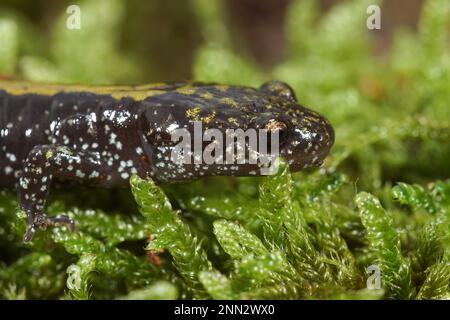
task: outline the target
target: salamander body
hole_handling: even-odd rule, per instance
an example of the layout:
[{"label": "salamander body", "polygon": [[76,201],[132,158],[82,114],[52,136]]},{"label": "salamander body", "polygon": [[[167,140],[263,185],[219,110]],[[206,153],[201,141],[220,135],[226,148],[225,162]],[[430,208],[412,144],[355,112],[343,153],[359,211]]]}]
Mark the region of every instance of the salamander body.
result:
[{"label": "salamander body", "polygon": [[[293,90],[283,82],[271,81],[258,88],[212,84],[188,83],[159,84],[128,87],[98,87],[39,85],[18,82],[0,81],[0,187],[17,188],[19,205],[26,214],[28,227],[24,241],[30,241],[36,229],[45,229],[56,224],[66,224],[73,228],[74,222],[66,216],[49,217],[44,213],[45,201],[51,187],[56,182],[72,182],[102,187],[113,187],[126,186],[132,173],[162,183],[188,181],[202,176],[223,175],[247,176],[260,174],[261,165],[247,162],[237,164],[220,162],[202,163],[194,160],[190,163],[176,163],[170,158],[177,145],[173,138],[173,131],[181,129],[188,133],[194,133],[196,123],[201,123],[203,131],[214,128],[218,132],[224,133],[230,129],[279,131],[279,154],[285,158],[293,172],[309,167],[321,165],[334,142],[334,132],[328,121],[324,117],[298,104]],[[201,151],[208,147],[208,143],[201,140]]]}]

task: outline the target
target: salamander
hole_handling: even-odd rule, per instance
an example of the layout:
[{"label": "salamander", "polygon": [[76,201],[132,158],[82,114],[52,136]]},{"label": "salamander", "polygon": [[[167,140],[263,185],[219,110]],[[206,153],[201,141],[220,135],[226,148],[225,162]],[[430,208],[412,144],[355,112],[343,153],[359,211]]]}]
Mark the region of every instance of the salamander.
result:
[{"label": "salamander", "polygon": [[[279,155],[284,158],[293,172],[309,167],[320,166],[334,144],[334,131],[329,122],[321,115],[303,106],[298,102],[294,92],[287,84],[279,81],[270,81],[257,88],[216,84],[182,82],[178,83],[129,86],[103,86],[99,87],[68,85],[34,84],[24,82],[0,81],[0,187],[17,188],[19,208],[26,214],[27,228],[23,241],[30,242],[36,230],[62,224],[74,229],[74,221],[64,215],[50,217],[45,214],[45,204],[50,188],[56,184],[75,183],[107,188],[126,186],[132,174],[152,179],[157,183],[168,183],[192,180],[204,176],[221,175],[248,176],[260,174],[261,164],[241,163],[175,163],[169,158],[176,145],[171,136],[174,130],[182,128],[189,133],[193,133],[197,122],[203,123],[203,130],[214,128],[220,131],[230,129],[262,129],[279,132]],[[202,141],[202,151],[207,145]]]}]

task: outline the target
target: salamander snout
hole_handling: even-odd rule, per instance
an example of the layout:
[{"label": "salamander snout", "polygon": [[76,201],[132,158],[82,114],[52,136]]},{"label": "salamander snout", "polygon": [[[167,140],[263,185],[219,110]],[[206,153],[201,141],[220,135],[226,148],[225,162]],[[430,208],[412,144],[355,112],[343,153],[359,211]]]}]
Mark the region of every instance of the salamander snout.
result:
[{"label": "salamander snout", "polygon": [[334,143],[334,130],[330,123],[323,117],[312,111],[306,109],[302,112],[302,116],[298,118],[289,130],[289,134],[284,144],[280,145],[280,153],[287,161],[290,166],[291,171],[298,171],[310,167],[320,167],[325,159]]}]

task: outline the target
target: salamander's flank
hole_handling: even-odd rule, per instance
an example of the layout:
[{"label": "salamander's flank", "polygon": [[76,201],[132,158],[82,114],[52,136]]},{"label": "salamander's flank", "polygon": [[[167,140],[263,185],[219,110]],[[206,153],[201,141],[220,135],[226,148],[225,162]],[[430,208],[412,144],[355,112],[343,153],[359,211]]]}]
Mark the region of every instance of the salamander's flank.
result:
[{"label": "salamander's flank", "polygon": [[143,178],[150,178],[159,183],[167,183],[192,180],[202,176],[219,175],[247,176],[260,174],[260,164],[177,164],[169,160],[175,145],[171,138],[172,130],[183,128],[192,134],[197,120],[203,124],[203,130],[214,128],[224,133],[228,129],[251,129],[280,130],[280,155],[284,157],[293,171],[321,165],[334,142],[333,128],[323,117],[299,104],[292,89],[285,84],[277,81],[268,82],[258,89],[247,87],[192,83],[159,84],[128,87],[97,87],[40,85],[5,81],[0,83],[0,187],[16,187],[18,191],[19,207],[26,213],[28,226],[24,241],[30,241],[36,229],[43,229],[58,224],[66,224],[73,229],[75,223],[65,216],[49,217],[44,214],[45,202],[51,186],[57,181],[74,181],[78,183],[106,187],[127,186],[131,174],[137,174]]}]

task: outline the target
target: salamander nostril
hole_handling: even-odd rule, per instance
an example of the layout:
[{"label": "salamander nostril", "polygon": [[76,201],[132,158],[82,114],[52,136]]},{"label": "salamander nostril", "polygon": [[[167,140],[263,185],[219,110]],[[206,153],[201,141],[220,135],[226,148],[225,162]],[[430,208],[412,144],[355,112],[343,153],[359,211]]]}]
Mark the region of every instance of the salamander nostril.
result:
[{"label": "salamander nostril", "polygon": [[327,121],[325,128],[325,132],[326,138],[330,147],[334,144],[335,140],[335,133],[333,128],[329,122]]},{"label": "salamander nostril", "polygon": [[320,147],[322,152],[328,152],[331,147],[333,146],[335,138],[335,134],[332,126],[327,122],[326,121],[317,134],[316,143]]}]

